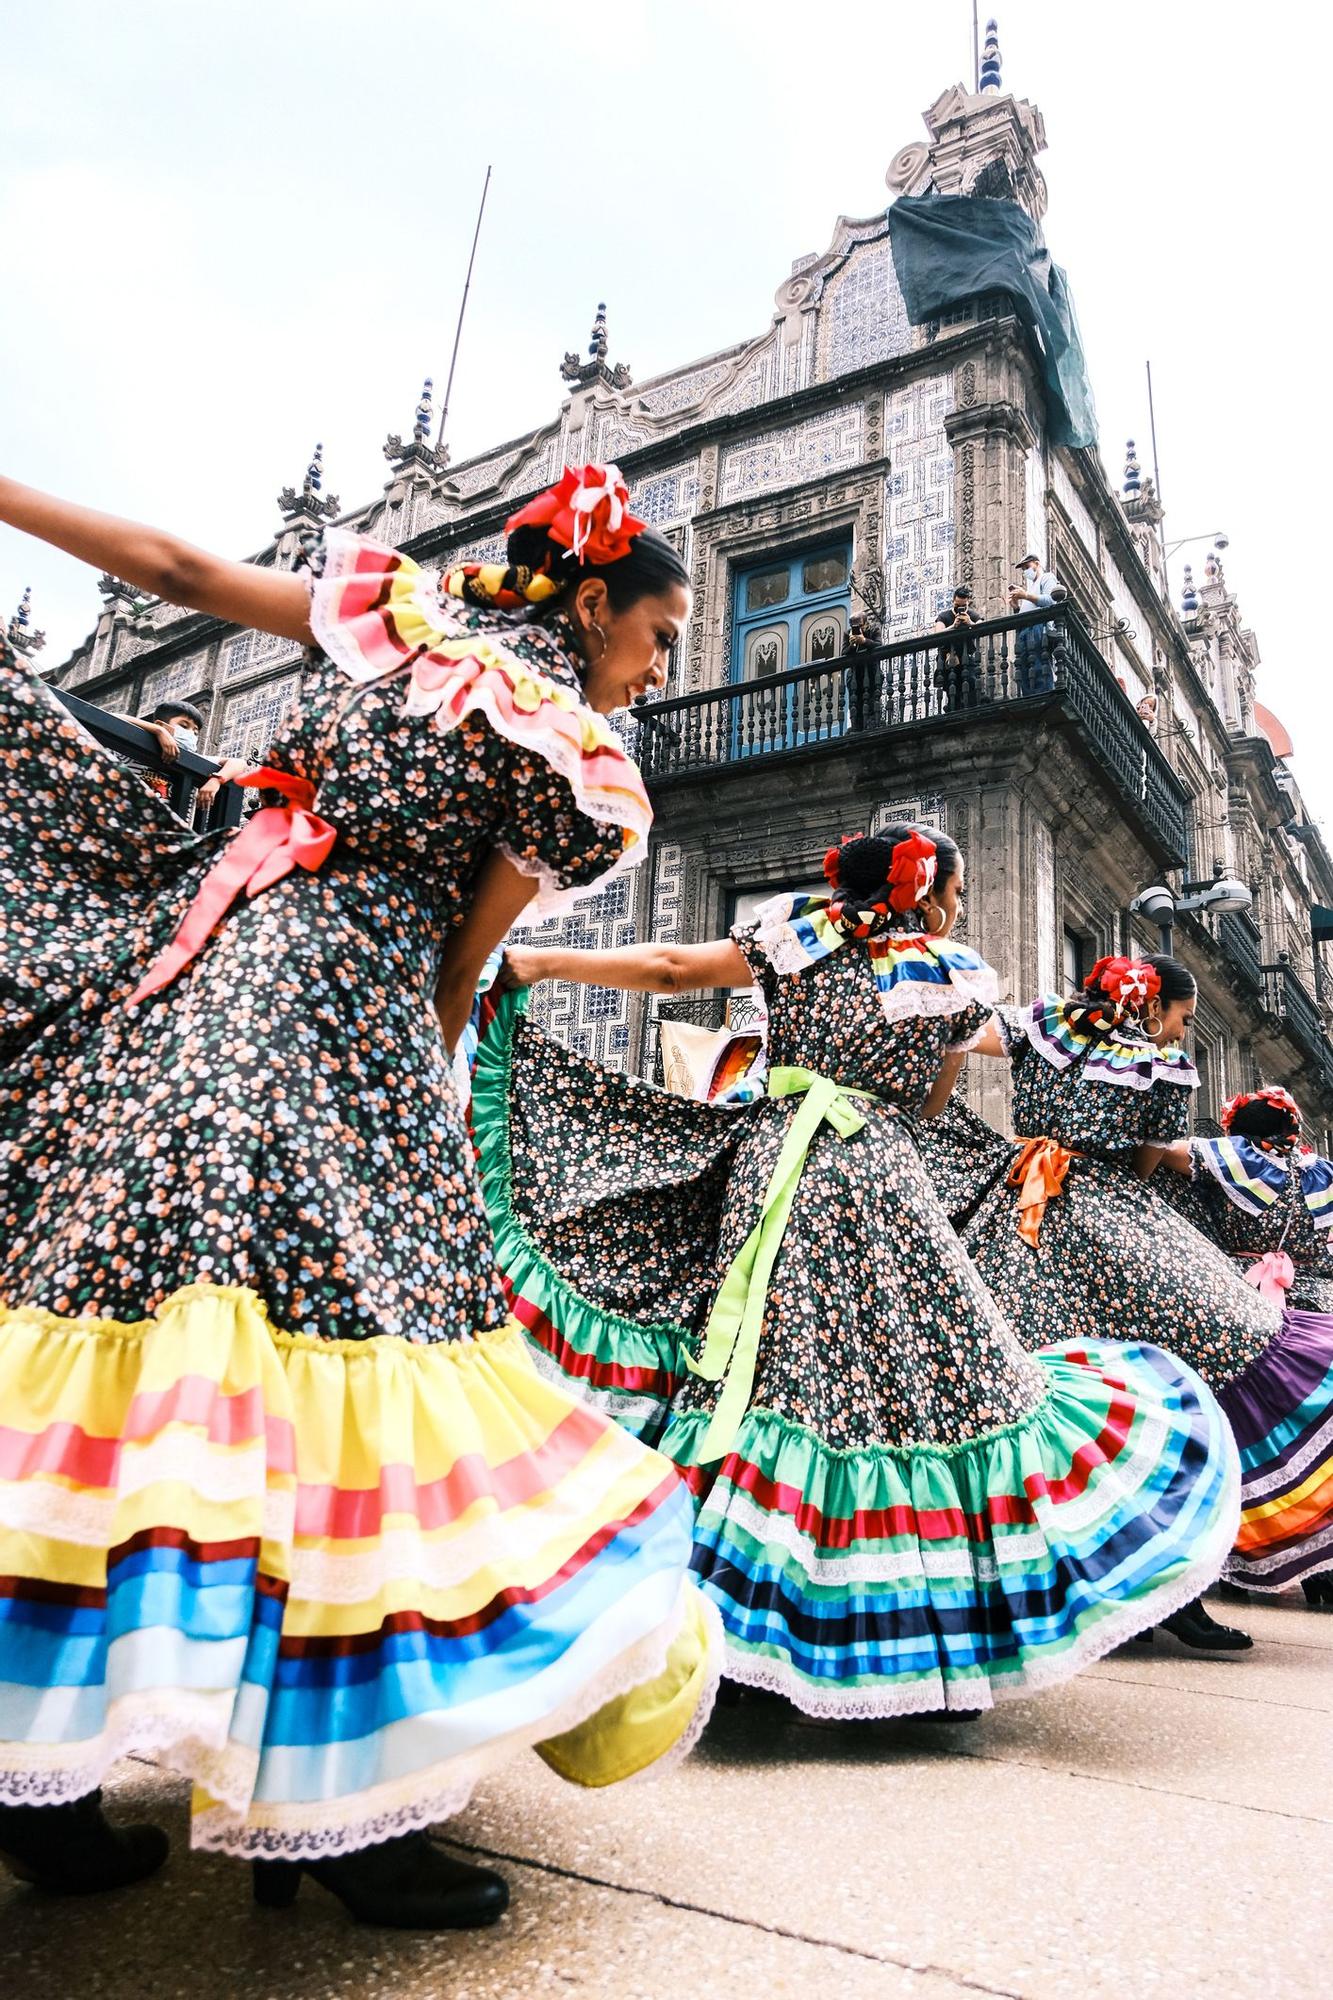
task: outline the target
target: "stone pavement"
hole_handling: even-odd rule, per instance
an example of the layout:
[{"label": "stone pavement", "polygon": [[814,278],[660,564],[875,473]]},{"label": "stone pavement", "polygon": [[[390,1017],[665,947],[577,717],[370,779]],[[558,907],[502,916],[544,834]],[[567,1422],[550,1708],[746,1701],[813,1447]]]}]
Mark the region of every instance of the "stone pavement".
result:
[{"label": "stone pavement", "polygon": [[137,1762],[122,1766],[111,1789],[113,1812],[148,1811],[171,1822],[176,1856],[156,1882],[96,1903],[46,1901],[0,1877],[0,1995],[16,2000],[486,2000],[744,2000],[792,1995],[804,2000],[941,2000],[980,1994],[1068,2000],[1204,1994],[1215,2000],[1324,2000],[1333,1927],[1333,1617],[1288,1600],[1223,1610],[1255,1633],[1255,1652],[1225,1663],[1188,1658],[1169,1641],[1127,1647],[1065,1687],[962,1726],[811,1724],[763,1701],[719,1713],[695,1758],[660,1782],[579,1795],[530,1757],[490,1782],[449,1833],[460,1849],[498,1861],[513,1886],[513,1907],[496,1931],[452,1938],[361,1930],[309,1882],[290,1913],[255,1911],[237,1865],[184,1850],[186,1788]]}]

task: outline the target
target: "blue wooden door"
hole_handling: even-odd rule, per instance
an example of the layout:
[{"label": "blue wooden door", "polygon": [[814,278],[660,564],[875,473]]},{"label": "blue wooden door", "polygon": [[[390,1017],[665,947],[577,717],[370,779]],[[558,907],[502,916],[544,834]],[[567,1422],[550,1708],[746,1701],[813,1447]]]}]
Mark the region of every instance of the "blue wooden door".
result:
[{"label": "blue wooden door", "polygon": [[[850,542],[846,540],[811,551],[771,558],[743,569],[735,577],[733,611],[732,680],[747,687],[746,696],[733,707],[732,756],[760,754],[838,735],[846,725],[842,675],[837,666],[845,641],[850,593]],[[764,683],[794,667],[827,662],[828,673],[806,682],[764,690]]]}]

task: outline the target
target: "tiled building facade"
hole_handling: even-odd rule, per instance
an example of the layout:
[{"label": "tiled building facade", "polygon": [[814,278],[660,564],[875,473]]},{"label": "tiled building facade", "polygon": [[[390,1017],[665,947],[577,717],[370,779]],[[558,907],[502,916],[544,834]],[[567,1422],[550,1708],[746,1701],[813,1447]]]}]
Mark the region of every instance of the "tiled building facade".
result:
[{"label": "tiled building facade", "polygon": [[[1131,456],[1119,492],[1096,451],[1053,444],[1037,356],[1005,293],[964,299],[934,322],[912,325],[896,278],[886,214],[838,221],[827,252],[799,257],[778,287],[769,325],[753,340],[640,385],[611,363],[601,308],[587,359],[564,357],[565,398],[551,423],[456,467],[431,446],[428,396],[410,438],[385,444],[393,474],[379,498],[347,513],[323,495],[318,457],[302,489],[282,495],[283,528],[256,561],[292,566],[304,532],[335,516],[432,564],[501,555],[504,518],[569,462],[615,459],[626,473],[636,509],[678,543],[693,574],[694,610],[661,712],[630,728],[669,744],[706,723],[709,754],[659,757],[654,844],[645,865],[560,925],[565,942],[595,944],[711,935],[763,891],[817,881],[821,853],[836,832],[910,813],[946,825],[969,855],[968,938],[999,965],[1013,995],[1063,983],[1101,951],[1156,941],[1127,911],[1147,883],[1238,875],[1255,890],[1254,917],[1182,920],[1176,945],[1199,977],[1205,1113],[1258,1076],[1297,1088],[1318,1131],[1333,1127],[1333,1072],[1312,914],[1333,903],[1333,869],[1285,768],[1277,726],[1256,707],[1257,653],[1215,555],[1179,614],[1168,601],[1159,505]],[[149,602],[104,578],[105,609],[90,640],[51,676],[64,688],[133,716],[170,694],[206,707],[205,748],[215,754],[260,754],[300,684],[301,661],[290,645]],[[1004,619],[1013,564],[1030,546],[1059,574],[1090,643],[1079,680],[1044,702],[949,712],[904,647],[930,626],[956,582],[968,582],[985,617]],[[927,139],[904,147],[887,170],[890,193],[1001,192],[1041,220],[1041,113],[996,89],[975,96],[955,88],[925,114]],[[652,1068],[656,1003],[621,994],[542,992],[547,1019],[560,1036],[603,1061]],[[858,611],[897,658],[897,703],[868,734],[853,728],[843,646]],[[778,680],[756,736],[754,687],[803,665],[816,676],[800,689]],[[978,1102],[1002,1117],[1002,1082],[986,1078]],[[809,720],[822,684],[823,720]]]}]

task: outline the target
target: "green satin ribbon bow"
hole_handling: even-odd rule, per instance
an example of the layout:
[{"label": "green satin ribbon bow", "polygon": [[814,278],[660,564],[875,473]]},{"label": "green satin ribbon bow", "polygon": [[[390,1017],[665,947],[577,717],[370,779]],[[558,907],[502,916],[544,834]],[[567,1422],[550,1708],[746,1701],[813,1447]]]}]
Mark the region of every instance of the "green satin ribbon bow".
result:
[{"label": "green satin ribbon bow", "polygon": [[853,1097],[877,1101],[872,1092],[847,1090],[833,1080],[802,1068],[777,1066],[768,1073],[768,1095],[777,1098],[804,1094],[805,1099],[789,1128],[763,1200],[759,1220],[727,1272],[707,1322],[699,1358],[682,1356],[690,1372],[709,1381],[725,1383],[701,1447],[701,1463],[719,1460],[731,1447],[750,1401],[767,1290],[811,1144],[821,1125],[827,1123],[845,1140],[861,1130],[866,1120],[851,1101]]}]

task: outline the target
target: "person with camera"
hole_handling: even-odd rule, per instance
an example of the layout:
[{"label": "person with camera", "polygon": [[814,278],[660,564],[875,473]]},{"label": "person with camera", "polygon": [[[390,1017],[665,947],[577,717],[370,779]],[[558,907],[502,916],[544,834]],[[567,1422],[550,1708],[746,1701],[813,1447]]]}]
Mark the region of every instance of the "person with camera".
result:
[{"label": "person with camera", "polygon": [[938,615],[933,630],[938,631],[954,631],[960,635],[956,643],[941,648],[932,683],[941,692],[943,708],[948,711],[975,706],[978,699],[980,672],[980,649],[976,638],[964,636],[981,622],[973,607],[973,597],[969,587],[962,585],[954,589],[951,606]]},{"label": "person with camera", "polygon": [[[1050,692],[1055,685],[1048,624],[1034,621],[1030,625],[1020,628],[1015,636],[1016,691],[1019,697]],[[1021,572],[1018,580],[1009,590],[1010,615],[1023,614],[1049,609],[1065,598],[1053,573],[1044,569],[1040,558],[1030,551],[1014,566]]]}]

